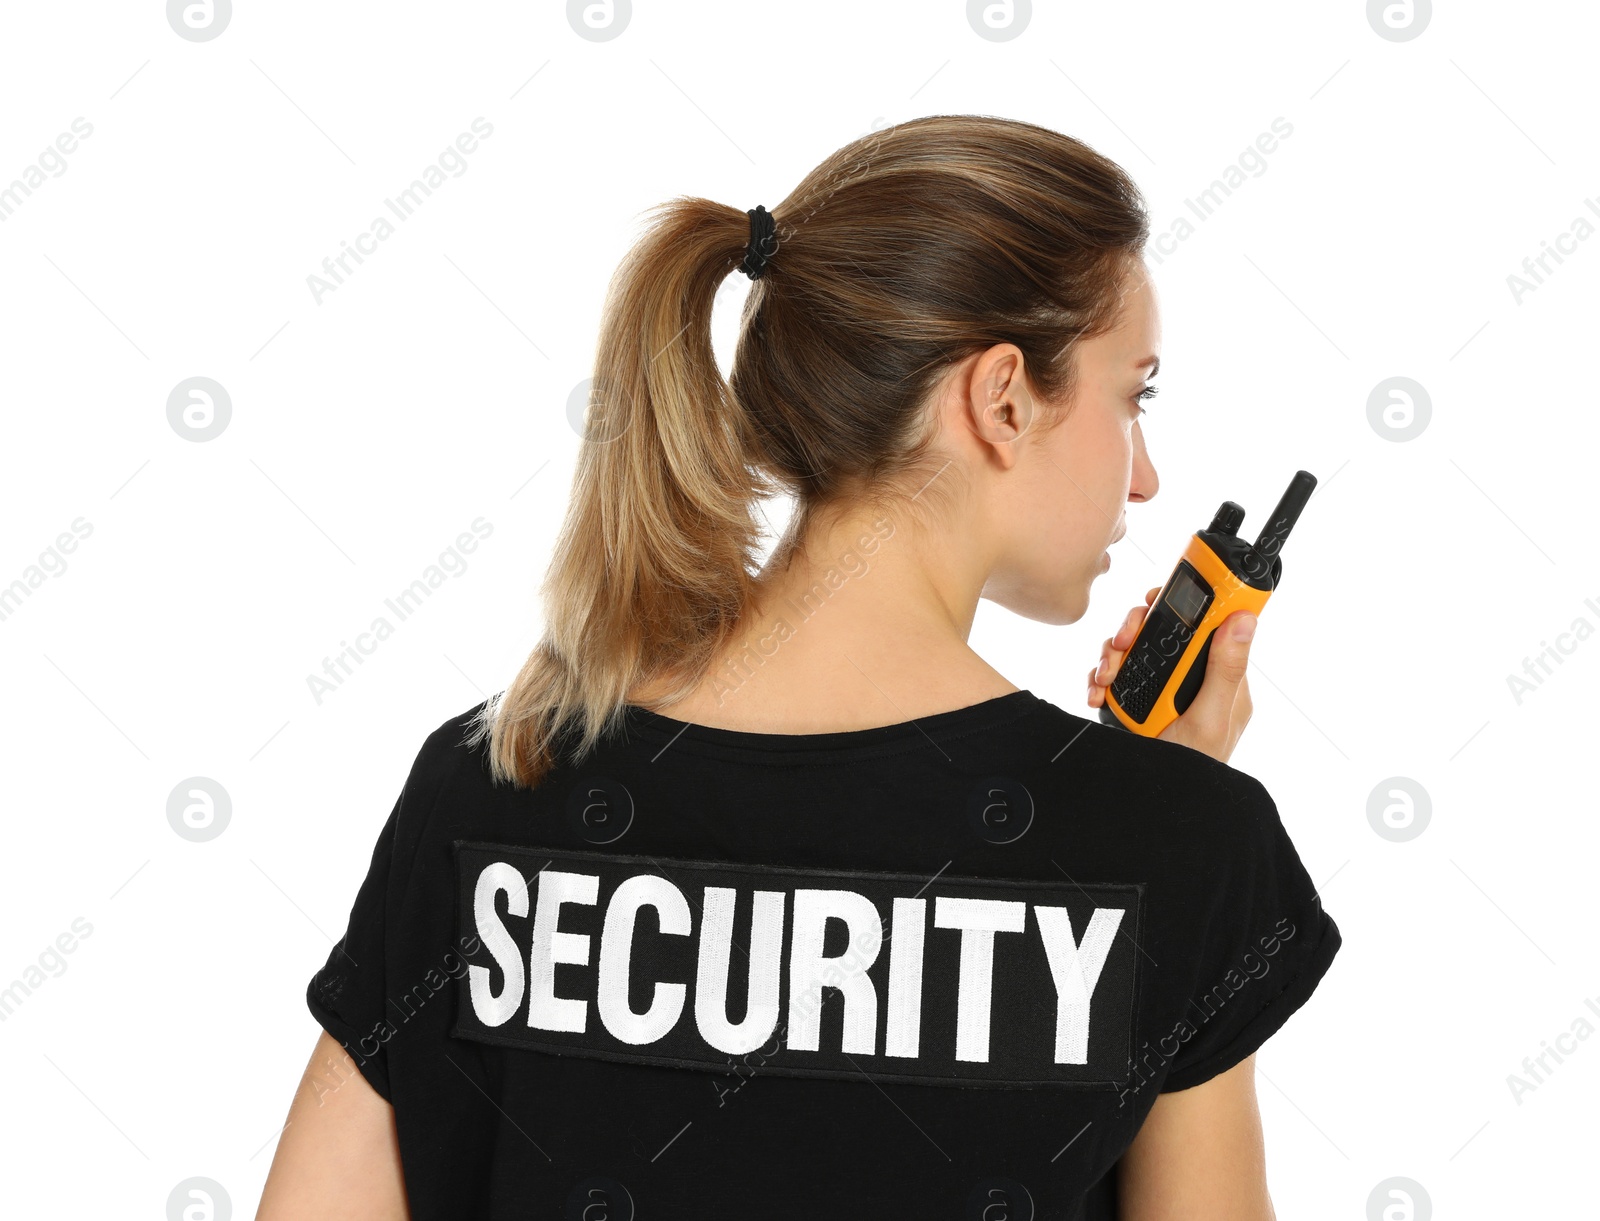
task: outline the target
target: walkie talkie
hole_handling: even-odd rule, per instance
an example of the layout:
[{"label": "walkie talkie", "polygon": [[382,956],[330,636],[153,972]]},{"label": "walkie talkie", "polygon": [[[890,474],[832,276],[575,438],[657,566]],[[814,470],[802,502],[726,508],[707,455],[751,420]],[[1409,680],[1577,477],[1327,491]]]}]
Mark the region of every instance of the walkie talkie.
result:
[{"label": "walkie talkie", "polygon": [[1190,706],[1203,681],[1213,632],[1228,615],[1241,610],[1259,614],[1279,582],[1282,566],[1279,551],[1317,484],[1316,478],[1304,469],[1297,472],[1253,545],[1237,536],[1246,511],[1234,501],[1224,501],[1208,527],[1193,536],[1157,599],[1152,603],[1099,710],[1100,721],[1146,736],[1157,736]]}]

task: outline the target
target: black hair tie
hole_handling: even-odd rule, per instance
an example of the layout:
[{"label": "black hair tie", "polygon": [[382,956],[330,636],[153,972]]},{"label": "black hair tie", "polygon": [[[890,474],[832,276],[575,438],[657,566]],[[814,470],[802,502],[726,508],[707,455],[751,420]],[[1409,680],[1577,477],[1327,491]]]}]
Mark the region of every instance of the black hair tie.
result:
[{"label": "black hair tie", "polygon": [[768,261],[776,251],[777,245],[775,236],[776,221],[764,206],[758,205],[755,209],[747,211],[750,222],[750,237],[745,256],[739,267],[751,280],[761,278]]}]

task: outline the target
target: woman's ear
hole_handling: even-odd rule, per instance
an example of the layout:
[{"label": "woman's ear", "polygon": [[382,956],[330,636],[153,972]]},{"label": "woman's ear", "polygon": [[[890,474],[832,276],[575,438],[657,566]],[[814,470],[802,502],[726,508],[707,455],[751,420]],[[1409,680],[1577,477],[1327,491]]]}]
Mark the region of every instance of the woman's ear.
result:
[{"label": "woman's ear", "polygon": [[1031,428],[1036,417],[1036,407],[1024,370],[1024,359],[1020,349],[1011,344],[997,344],[978,356],[968,376],[963,404],[964,421],[1002,469],[1009,469],[1018,459],[1016,442]]}]

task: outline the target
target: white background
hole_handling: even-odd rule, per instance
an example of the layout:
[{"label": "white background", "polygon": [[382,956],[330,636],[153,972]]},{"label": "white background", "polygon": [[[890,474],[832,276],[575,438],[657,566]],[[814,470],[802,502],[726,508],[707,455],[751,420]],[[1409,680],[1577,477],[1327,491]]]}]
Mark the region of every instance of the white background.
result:
[{"label": "white background", "polygon": [[[1271,791],[1346,943],[1320,990],[1258,1056],[1272,1189],[1280,1217],[1361,1219],[1385,1179],[1414,1179],[1440,1218],[1575,1215],[1589,1190],[1600,1038],[1584,1042],[1518,1102],[1507,1081],[1600,999],[1593,933],[1595,687],[1600,645],[1591,635],[1520,701],[1507,678],[1579,618],[1600,629],[1590,476],[1599,432],[1588,370],[1600,241],[1583,241],[1519,302],[1506,279],[1600,202],[1591,71],[1600,24],[1591,5],[1451,3],[1409,42],[1380,38],[1361,3],[1043,5],[1009,41],[980,38],[961,3],[640,3],[614,40],[580,38],[560,4],[241,4],[213,41],[180,39],[159,3],[7,5],[0,30],[0,185],[19,177],[81,116],[94,130],[0,225],[1,585],[20,579],[80,517],[93,531],[0,625],[8,783],[0,984],[20,976],[80,916],[94,930],[0,1026],[10,1209],[24,1215],[163,1217],[174,1185],[204,1174],[250,1216],[316,1028],[302,994],[343,925],[376,836],[425,734],[507,683],[541,630],[537,597],[578,447],[567,398],[589,374],[602,294],[645,209],[678,193],[772,207],[827,153],[874,128],[927,113],[981,111],[1075,134],[1128,168],[1146,192],[1158,236],[1280,117],[1294,130],[1192,236],[1150,256],[1165,321],[1160,393],[1144,420],[1161,494],[1140,506],[1084,621],[1047,628],[983,603],[972,644],[1014,682],[1082,715],[1084,676],[1106,637],[1224,498],[1242,503],[1251,534],[1297,467],[1319,476],[1251,656],[1255,717],[1232,761]],[[320,704],[306,681],[481,516],[494,530],[449,582]],[[481,115],[494,131],[412,218],[319,304],[306,282]],[[168,392],[194,375],[218,380],[233,403],[227,430],[197,445],[167,423]],[[167,825],[167,795],[197,775],[231,795],[232,820],[216,840],[188,843]],[[1393,441],[1368,422],[1368,394],[1395,375],[1425,386],[1433,414],[1415,440]],[[1433,813],[1422,835],[1393,843],[1368,822],[1368,795],[1393,776],[1421,786]],[[717,310],[724,360],[746,281],[735,274]]]}]

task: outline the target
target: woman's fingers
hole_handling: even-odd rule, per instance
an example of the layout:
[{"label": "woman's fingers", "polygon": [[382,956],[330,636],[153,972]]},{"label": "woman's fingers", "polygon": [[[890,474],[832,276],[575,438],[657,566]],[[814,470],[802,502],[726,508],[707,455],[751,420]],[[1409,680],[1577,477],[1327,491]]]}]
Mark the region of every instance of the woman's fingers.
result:
[{"label": "woman's fingers", "polygon": [[1240,611],[1229,615],[1217,628],[1212,639],[1201,686],[1189,708],[1157,736],[1187,745],[1226,762],[1250,718],[1252,708],[1246,676],[1248,657],[1256,620],[1252,613]]},{"label": "woman's fingers", "polygon": [[[1234,612],[1218,626],[1209,651],[1202,686],[1187,710],[1158,735],[1164,739],[1177,741],[1227,762],[1253,711],[1246,675],[1249,650],[1256,617],[1248,612]],[[1115,634],[1103,641],[1100,661],[1088,674],[1087,703],[1096,709],[1104,704],[1106,689],[1112,684],[1148,613],[1163,587],[1157,585],[1145,593],[1145,606],[1132,608]]]},{"label": "woman's fingers", "polygon": [[1104,701],[1104,690],[1111,685],[1142,624],[1148,608],[1162,587],[1158,586],[1147,593],[1145,606],[1131,608],[1115,634],[1103,642],[1100,661],[1088,674],[1087,703],[1092,707],[1099,707]]}]

